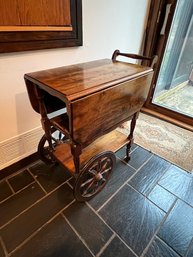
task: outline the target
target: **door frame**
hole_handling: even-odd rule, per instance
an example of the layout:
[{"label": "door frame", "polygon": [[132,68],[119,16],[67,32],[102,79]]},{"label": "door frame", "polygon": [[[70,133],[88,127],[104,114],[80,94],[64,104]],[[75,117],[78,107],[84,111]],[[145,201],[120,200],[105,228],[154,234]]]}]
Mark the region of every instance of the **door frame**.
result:
[{"label": "door frame", "polygon": [[[153,80],[152,78],[152,83],[150,89],[147,100],[142,110],[142,111],[150,114],[173,123],[179,126],[187,128],[193,131],[193,118],[183,114],[178,113],[174,111],[158,105],[152,103],[153,96],[155,88],[156,83],[163,58],[172,23],[177,3],[177,0],[151,0],[150,5],[149,14],[146,31],[143,55],[148,56],[158,55],[158,61],[155,66]],[[168,17],[164,35],[160,35],[161,30],[165,19],[166,8],[167,4],[171,4],[170,11]],[[147,63],[143,62],[144,66]]]}]

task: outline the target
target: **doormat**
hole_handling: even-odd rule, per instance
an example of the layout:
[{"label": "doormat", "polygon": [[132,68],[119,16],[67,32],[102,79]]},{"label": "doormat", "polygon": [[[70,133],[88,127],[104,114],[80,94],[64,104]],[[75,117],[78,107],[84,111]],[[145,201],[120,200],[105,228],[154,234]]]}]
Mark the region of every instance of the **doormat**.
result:
[{"label": "doormat", "polygon": [[[135,130],[134,135],[134,142],[144,148],[176,165],[189,172],[193,172],[193,132],[184,129],[169,123],[148,115],[140,113],[139,117],[137,121]],[[129,134],[130,122],[125,122],[122,128],[118,129],[127,135]]]}]

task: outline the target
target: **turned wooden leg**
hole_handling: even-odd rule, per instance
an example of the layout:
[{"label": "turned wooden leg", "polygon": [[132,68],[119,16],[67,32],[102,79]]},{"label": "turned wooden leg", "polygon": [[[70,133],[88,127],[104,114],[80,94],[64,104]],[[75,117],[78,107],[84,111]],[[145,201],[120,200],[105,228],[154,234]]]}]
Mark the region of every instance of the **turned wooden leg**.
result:
[{"label": "turned wooden leg", "polygon": [[72,152],[75,168],[75,172],[77,175],[80,171],[80,159],[81,149],[79,145],[71,145],[71,154]]},{"label": "turned wooden leg", "polygon": [[136,124],[136,121],[138,117],[139,113],[140,112],[138,112],[134,114],[132,119],[131,122],[130,129],[130,133],[128,137],[129,141],[129,142],[126,146],[126,157],[123,159],[127,162],[129,162],[130,161],[130,157],[131,147],[134,141],[133,135]]}]

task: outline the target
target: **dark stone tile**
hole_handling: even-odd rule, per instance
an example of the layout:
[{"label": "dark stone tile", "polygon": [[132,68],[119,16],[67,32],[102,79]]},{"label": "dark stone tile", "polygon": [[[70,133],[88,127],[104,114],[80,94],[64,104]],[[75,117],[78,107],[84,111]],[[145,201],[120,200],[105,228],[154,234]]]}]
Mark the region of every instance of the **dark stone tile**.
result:
[{"label": "dark stone tile", "polygon": [[134,174],[135,170],[127,165],[128,164],[123,163],[121,160],[117,159],[117,163],[116,167],[113,172],[111,177],[104,189],[97,195],[92,199],[89,202],[89,203],[94,209],[98,209],[103,203],[105,203],[112,194],[117,191],[119,187],[125,182]]},{"label": "dark stone tile", "polygon": [[0,204],[0,226],[4,225],[6,223],[31,205],[45,195],[41,188],[40,188],[38,184],[34,183],[18,193],[9,198]]},{"label": "dark stone tile", "polygon": [[154,189],[151,192],[148,197],[150,200],[163,210],[163,211],[168,212],[172,205],[176,199],[176,197],[174,195],[167,191],[165,189],[158,185],[156,185]]},{"label": "dark stone tile", "polygon": [[134,252],[140,255],[146,247],[152,237],[159,226],[164,217],[164,213],[157,207],[144,197],[126,184],[102,209],[99,213],[103,218],[115,231],[127,244]]},{"label": "dark stone tile", "polygon": [[158,236],[163,240],[178,253],[182,255],[183,257],[186,252],[193,237],[193,208],[192,208],[188,205],[180,200],[178,200],[175,206],[170,213],[160,230]]},{"label": "dark stone tile", "polygon": [[193,240],[192,242],[189,249],[186,257],[192,257],[193,255]]},{"label": "dark stone tile", "polygon": [[27,170],[25,170],[12,177],[8,180],[10,184],[14,190],[16,192],[20,190],[28,185],[34,181],[33,177],[30,174]]},{"label": "dark stone tile", "polygon": [[[126,155],[126,147],[122,147],[119,151],[116,152],[116,156],[120,158],[120,159],[124,159],[124,158]],[[132,144],[131,149],[131,154],[138,146],[136,144]]]},{"label": "dark stone tile", "polygon": [[1,242],[0,245],[0,257],[5,257],[5,254],[3,249],[1,245]]},{"label": "dark stone tile", "polygon": [[91,251],[95,254],[97,254],[100,250],[102,248],[112,235],[112,232],[96,214],[86,205],[87,204],[75,202],[69,207],[65,210],[64,209],[64,214],[66,218],[67,218],[78,233],[83,239],[86,243]]},{"label": "dark stone tile", "polygon": [[9,186],[6,181],[2,181],[1,183],[0,181],[0,202],[2,201],[11,195],[12,195],[12,192]]},{"label": "dark stone tile", "polygon": [[11,256],[14,257],[58,257],[93,257],[89,251],[83,244],[77,236],[64,219],[60,215],[40,231],[29,241]]},{"label": "dark stone tile", "polygon": [[158,238],[156,238],[150,246],[147,252],[144,257],[181,257],[175,252],[167,245]]},{"label": "dark stone tile", "polygon": [[74,188],[76,180],[75,177],[72,177],[68,182],[72,188]]},{"label": "dark stone tile", "polygon": [[191,174],[189,174],[181,169],[173,165],[168,169],[168,170],[164,176],[163,176],[159,182],[160,185],[180,198],[186,202],[193,206],[193,175]]},{"label": "dark stone tile", "polygon": [[143,163],[149,159],[151,157],[152,153],[140,147],[138,147],[131,155],[131,160],[129,161],[129,165],[130,165],[136,169],[139,169]]},{"label": "dark stone tile", "polygon": [[69,186],[65,184],[61,187],[40,201],[25,212],[20,215],[1,230],[1,235],[4,242],[9,253],[14,249],[20,244],[28,237],[34,232],[47,222],[73,200],[73,196],[72,191]]},{"label": "dark stone tile", "polygon": [[101,257],[113,257],[117,256],[124,257],[136,257],[126,245],[117,237],[115,237],[111,242],[100,256]]},{"label": "dark stone tile", "polygon": [[130,186],[131,185],[141,193],[145,195],[146,196],[150,193],[152,189],[163,175],[166,170],[170,165],[167,161],[164,160],[159,157],[154,155],[138,172],[129,182]]},{"label": "dark stone tile", "polygon": [[30,166],[30,170],[34,175],[46,191],[49,192],[51,191],[60,185],[72,176],[64,169],[64,168],[59,165],[47,165],[42,162],[39,162],[31,167]]}]

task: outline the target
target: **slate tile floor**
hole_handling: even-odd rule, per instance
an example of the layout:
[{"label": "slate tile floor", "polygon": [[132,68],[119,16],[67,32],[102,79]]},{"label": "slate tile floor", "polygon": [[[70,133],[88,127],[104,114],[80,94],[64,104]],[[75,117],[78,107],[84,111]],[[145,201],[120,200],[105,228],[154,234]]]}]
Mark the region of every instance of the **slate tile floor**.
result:
[{"label": "slate tile floor", "polygon": [[134,144],[132,148],[131,161],[127,165],[123,160],[125,149],[121,149],[117,154],[117,165],[108,184],[99,195],[87,203],[78,203],[74,200],[72,192],[73,178],[59,166],[47,166],[40,161],[30,165],[23,170],[17,171],[11,176],[0,182],[0,257],[88,257],[92,256],[103,257],[179,257],[193,257],[193,176],[157,156]]}]

